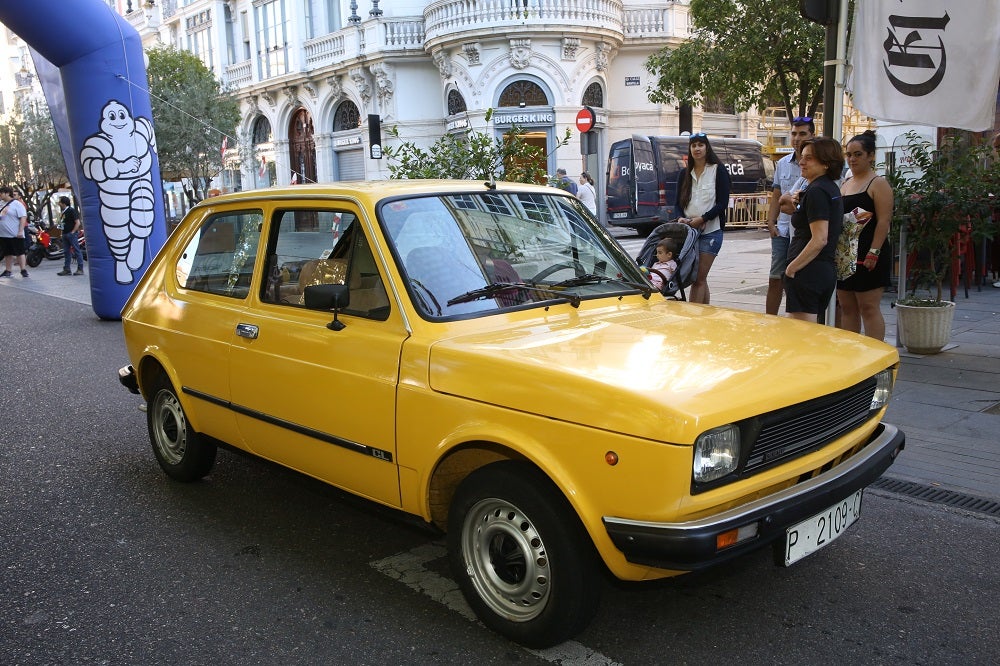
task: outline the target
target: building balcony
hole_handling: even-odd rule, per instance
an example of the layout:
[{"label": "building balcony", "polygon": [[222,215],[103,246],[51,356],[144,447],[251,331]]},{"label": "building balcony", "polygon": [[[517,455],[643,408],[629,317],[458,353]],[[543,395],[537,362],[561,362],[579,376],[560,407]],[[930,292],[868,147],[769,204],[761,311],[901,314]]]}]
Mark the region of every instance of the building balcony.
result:
[{"label": "building balcony", "polygon": [[379,18],[366,19],[356,27],[350,27],[306,41],[304,45],[304,62],[308,71],[353,60],[362,56],[372,56],[403,53],[424,54],[424,21],[422,17]]},{"label": "building balcony", "polygon": [[576,32],[605,37],[619,43],[624,35],[623,0],[439,0],[428,5],[424,12],[426,36],[425,47],[428,52],[440,47],[496,35],[527,36],[534,32],[550,32],[556,25],[562,32]]}]

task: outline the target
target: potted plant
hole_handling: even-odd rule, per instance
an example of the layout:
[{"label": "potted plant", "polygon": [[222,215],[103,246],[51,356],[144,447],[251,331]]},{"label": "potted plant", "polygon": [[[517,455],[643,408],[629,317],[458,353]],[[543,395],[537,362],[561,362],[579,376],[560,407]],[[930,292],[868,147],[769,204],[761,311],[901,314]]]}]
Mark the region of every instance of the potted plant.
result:
[{"label": "potted plant", "polygon": [[997,164],[988,145],[971,146],[969,133],[949,134],[937,149],[916,133],[908,132],[906,145],[907,166],[892,178],[895,198],[894,232],[905,232],[907,259],[906,291],[894,304],[897,310],[897,327],[900,343],[913,353],[938,353],[950,340],[955,303],[944,299],[944,282],[965,244],[992,235],[993,184],[997,183]]}]

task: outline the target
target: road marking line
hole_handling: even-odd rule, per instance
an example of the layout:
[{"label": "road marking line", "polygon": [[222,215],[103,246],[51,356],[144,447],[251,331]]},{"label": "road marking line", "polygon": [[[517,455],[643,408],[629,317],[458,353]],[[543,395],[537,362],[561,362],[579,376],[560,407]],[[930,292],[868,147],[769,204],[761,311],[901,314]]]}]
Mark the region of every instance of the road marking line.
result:
[{"label": "road marking line", "polygon": [[[467,619],[479,623],[475,614],[465,601],[457,584],[453,580],[427,569],[425,564],[447,557],[446,547],[440,541],[419,546],[409,551],[371,562],[370,566],[385,575],[403,583],[412,589],[427,596]],[[547,661],[565,666],[621,666],[620,664],[575,641],[569,641],[545,650],[523,649]]]}]

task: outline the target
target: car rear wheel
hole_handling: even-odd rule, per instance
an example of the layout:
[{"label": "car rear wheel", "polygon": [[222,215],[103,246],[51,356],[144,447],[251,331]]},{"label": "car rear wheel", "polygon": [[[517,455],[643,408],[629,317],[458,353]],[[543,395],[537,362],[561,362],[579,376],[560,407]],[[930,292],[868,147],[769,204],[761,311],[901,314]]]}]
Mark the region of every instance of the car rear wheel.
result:
[{"label": "car rear wheel", "polygon": [[449,512],[448,539],[449,557],[454,574],[467,601],[485,625],[512,640],[532,648],[545,648],[567,640],[587,626],[598,608],[602,581],[596,555],[588,536],[565,498],[541,472],[529,464],[516,462],[501,462],[479,469],[468,476],[459,487]]},{"label": "car rear wheel", "polygon": [[201,479],[210,472],[214,464],[217,448],[215,444],[207,442],[190,426],[183,408],[172,385],[165,375],[160,374],[154,382],[147,407],[147,425],[154,454],[163,471],[173,479],[186,482]]}]

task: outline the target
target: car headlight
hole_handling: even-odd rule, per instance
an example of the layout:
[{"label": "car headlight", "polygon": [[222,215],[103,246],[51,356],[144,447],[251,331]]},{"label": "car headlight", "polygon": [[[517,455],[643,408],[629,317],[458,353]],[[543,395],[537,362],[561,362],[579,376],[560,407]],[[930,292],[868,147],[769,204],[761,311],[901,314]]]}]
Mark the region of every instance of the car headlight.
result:
[{"label": "car headlight", "polygon": [[740,455],[740,431],[734,424],[728,424],[702,433],[695,441],[694,452],[693,473],[694,481],[701,483],[716,480],[734,471],[738,466]]},{"label": "car headlight", "polygon": [[876,383],[875,391],[872,399],[870,409],[872,411],[880,410],[888,404],[891,395],[893,383],[893,375],[891,369],[885,369],[875,375]]}]

